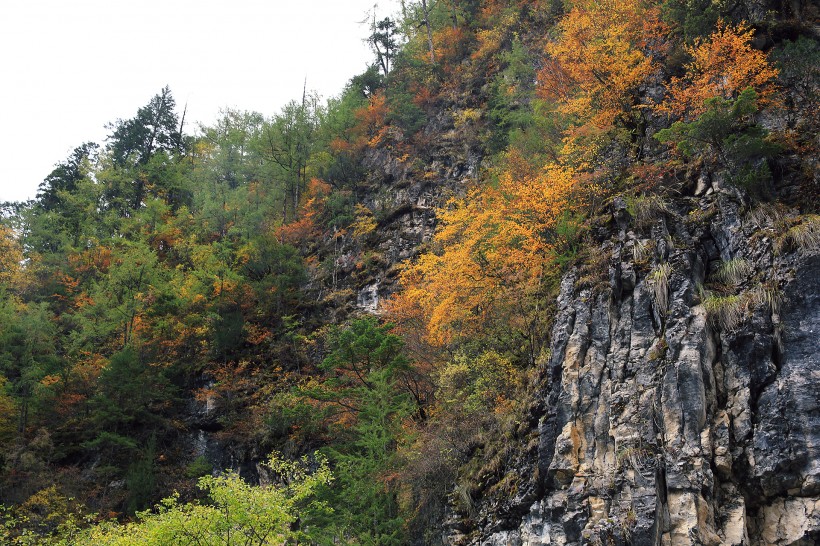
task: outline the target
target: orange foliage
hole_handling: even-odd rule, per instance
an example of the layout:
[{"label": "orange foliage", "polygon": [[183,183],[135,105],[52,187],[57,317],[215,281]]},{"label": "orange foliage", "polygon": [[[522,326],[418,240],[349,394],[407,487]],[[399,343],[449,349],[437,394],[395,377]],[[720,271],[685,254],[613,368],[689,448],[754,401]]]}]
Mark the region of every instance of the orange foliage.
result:
[{"label": "orange foliage", "polygon": [[559,110],[577,118],[581,125],[589,124],[598,129],[607,129],[619,122],[627,122],[638,104],[640,87],[646,83],[657,68],[654,56],[664,48],[666,28],[660,19],[660,9],[640,0],[578,0],[558,24],[559,38],[548,45],[546,51],[550,57],[539,74],[540,87],[539,92],[542,97],[558,103]]},{"label": "orange foliage", "polygon": [[330,149],[333,154],[337,154],[350,152],[351,148],[351,143],[341,138],[337,137],[332,139],[329,145]]},{"label": "orange foliage", "polygon": [[367,147],[374,147],[379,143],[383,135],[386,124],[387,115],[389,111],[386,101],[385,95],[381,92],[377,92],[372,96],[368,105],[359,109],[355,113],[356,123],[350,131],[354,138],[353,147],[358,150],[362,150]]},{"label": "orange foliage", "polygon": [[315,178],[309,182],[304,197],[304,203],[300,209],[296,220],[278,227],[275,234],[282,243],[300,247],[306,243],[317,238],[320,234],[317,220],[324,210],[326,197],[331,193],[331,186],[327,183]]},{"label": "orange foliage", "polygon": [[686,48],[693,59],[687,66],[687,74],[682,78],[672,78],[669,88],[669,96],[662,106],[664,110],[674,115],[690,119],[696,118],[706,110],[704,104],[707,99],[717,97],[735,100],[741,91],[749,87],[754,88],[758,95],[758,104],[764,106],[771,103],[776,89],[774,81],[778,74],[777,70],[769,65],[763,52],[753,49],[751,45],[753,30],[743,23],[735,27],[720,23],[716,31],[705,40],[698,39],[693,46]]},{"label": "orange foliage", "polygon": [[[436,30],[433,34],[434,51],[436,60],[447,65],[451,64],[461,59],[466,51],[468,44],[468,32],[462,27],[453,27],[448,25]],[[428,52],[420,52],[420,56],[427,53]]]},{"label": "orange foliage", "polygon": [[97,246],[77,254],[69,255],[68,260],[77,273],[81,274],[86,273],[107,273],[111,265],[112,253],[110,248],[102,246]]},{"label": "orange foliage", "polygon": [[561,215],[578,207],[580,203],[574,200],[574,171],[550,164],[538,173],[503,173],[497,186],[476,187],[463,199],[452,202],[449,208],[440,212],[441,225],[433,241],[439,250],[425,254],[403,272],[401,282],[405,290],[390,303],[391,318],[405,329],[422,322],[426,327],[427,341],[434,345],[446,345],[461,336],[477,332],[487,325],[505,323],[512,328],[525,329],[528,318],[524,306],[540,290],[543,278],[556,266],[551,257],[554,247],[550,237]]}]

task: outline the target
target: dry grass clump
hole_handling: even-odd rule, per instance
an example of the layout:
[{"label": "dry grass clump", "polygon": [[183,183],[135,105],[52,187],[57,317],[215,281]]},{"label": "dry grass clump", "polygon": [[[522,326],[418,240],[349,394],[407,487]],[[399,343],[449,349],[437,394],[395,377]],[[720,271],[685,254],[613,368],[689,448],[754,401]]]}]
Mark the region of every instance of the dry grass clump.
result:
[{"label": "dry grass clump", "polygon": [[778,314],[782,303],[782,293],[776,284],[769,283],[759,285],[740,294],[732,294],[724,295],[704,290],[701,286],[701,301],[706,311],[709,322],[715,327],[721,330],[732,331],[752,314],[755,309],[762,306],[767,308],[774,314]]},{"label": "dry grass clump", "polygon": [[671,265],[667,263],[663,263],[658,265],[647,277],[647,284],[650,294],[658,309],[660,314],[664,316],[667,314],[668,300],[669,280],[673,270]]},{"label": "dry grass clump", "polygon": [[652,194],[654,195],[641,195],[627,200],[627,210],[634,219],[635,225],[638,229],[643,229],[649,227],[664,215],[669,214],[673,212],[660,195]]},{"label": "dry grass clump", "polygon": [[801,222],[791,227],[778,239],[777,250],[782,252],[786,248],[790,246],[794,247],[799,252],[810,252],[820,249],[820,215],[815,215],[812,214],[801,217]]},{"label": "dry grass clump", "polygon": [[753,271],[753,266],[746,260],[742,258],[736,258],[721,263],[714,275],[715,281],[729,285],[738,285],[750,276]]}]

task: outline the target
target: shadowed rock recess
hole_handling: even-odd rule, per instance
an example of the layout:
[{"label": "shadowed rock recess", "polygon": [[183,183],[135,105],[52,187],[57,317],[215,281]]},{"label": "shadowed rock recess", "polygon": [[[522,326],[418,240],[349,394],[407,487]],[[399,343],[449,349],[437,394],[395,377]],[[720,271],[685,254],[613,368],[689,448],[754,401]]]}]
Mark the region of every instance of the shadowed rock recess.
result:
[{"label": "shadowed rock recess", "polygon": [[[817,251],[789,247],[776,237],[773,219],[742,206],[739,196],[720,190],[704,198],[680,198],[669,204],[641,231],[616,200],[613,236],[599,248],[609,259],[598,283],[583,282],[576,270],[563,277],[550,351],[544,362],[540,387],[531,421],[537,422],[538,446],[506,469],[522,478],[513,498],[485,498],[477,508],[476,526],[465,528],[458,514],[451,514],[447,543],[493,546],[603,544],[668,545],[807,545],[820,543],[820,374],[817,339],[820,334],[820,256]],[[745,265],[729,281],[724,271],[729,263]],[[719,285],[727,296],[717,297],[709,289]]]}]

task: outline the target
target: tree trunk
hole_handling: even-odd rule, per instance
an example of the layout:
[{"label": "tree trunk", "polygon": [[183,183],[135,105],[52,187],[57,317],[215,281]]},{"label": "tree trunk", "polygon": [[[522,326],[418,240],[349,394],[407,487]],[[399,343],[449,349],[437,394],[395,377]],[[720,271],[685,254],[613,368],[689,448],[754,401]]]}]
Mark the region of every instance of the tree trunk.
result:
[{"label": "tree trunk", "polygon": [[426,27],[427,37],[428,44],[431,64],[435,64],[435,57],[431,26],[430,21],[427,0],[422,0],[422,6],[424,18],[424,22]]}]

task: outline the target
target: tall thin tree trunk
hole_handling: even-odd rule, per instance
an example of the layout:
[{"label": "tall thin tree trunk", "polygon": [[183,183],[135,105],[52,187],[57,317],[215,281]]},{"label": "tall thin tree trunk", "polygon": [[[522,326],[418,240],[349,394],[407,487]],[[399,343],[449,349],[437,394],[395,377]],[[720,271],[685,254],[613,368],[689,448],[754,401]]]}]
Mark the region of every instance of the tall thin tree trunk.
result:
[{"label": "tall thin tree trunk", "polygon": [[427,2],[427,0],[422,0],[422,6],[424,18],[427,34],[427,38],[429,50],[431,64],[435,64],[435,57],[429,13]]}]

